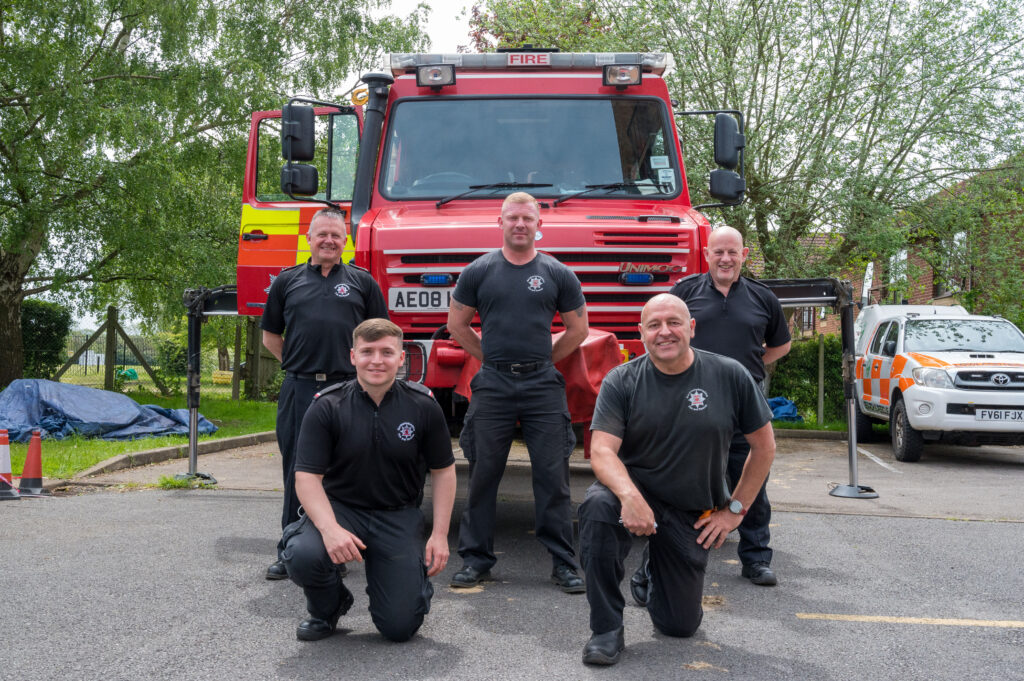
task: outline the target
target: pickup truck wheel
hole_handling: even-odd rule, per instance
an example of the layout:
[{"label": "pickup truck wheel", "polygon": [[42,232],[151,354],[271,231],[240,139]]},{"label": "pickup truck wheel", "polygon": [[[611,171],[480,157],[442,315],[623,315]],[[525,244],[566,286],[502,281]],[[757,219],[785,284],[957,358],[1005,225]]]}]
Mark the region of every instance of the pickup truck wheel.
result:
[{"label": "pickup truck wheel", "polygon": [[874,420],[861,412],[858,407],[855,420],[855,428],[857,441],[865,443],[873,441],[873,426]]},{"label": "pickup truck wheel", "polygon": [[893,408],[890,424],[893,454],[898,461],[905,462],[916,462],[920,460],[924,444],[924,440],[919,431],[912,428],[907,417],[905,402],[898,398]]}]

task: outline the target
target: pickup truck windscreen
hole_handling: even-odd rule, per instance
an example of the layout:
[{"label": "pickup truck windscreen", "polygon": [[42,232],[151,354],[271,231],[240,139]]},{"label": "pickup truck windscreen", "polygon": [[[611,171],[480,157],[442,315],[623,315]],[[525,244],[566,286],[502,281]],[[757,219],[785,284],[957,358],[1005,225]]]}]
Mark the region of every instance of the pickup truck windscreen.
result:
[{"label": "pickup truck windscreen", "polygon": [[[682,174],[672,148],[667,110],[660,100],[649,98],[537,98],[492,98],[410,99],[398,102],[392,109],[386,137],[380,191],[390,199],[437,199],[468,190],[471,186],[504,183],[527,183],[546,186],[527,189],[538,198],[553,198],[601,185],[610,186],[586,192],[590,198],[670,198],[679,194]],[[490,198],[517,190],[509,187],[471,192],[466,198]]]},{"label": "pickup truck windscreen", "polygon": [[909,320],[906,325],[904,349],[909,352],[975,351],[980,352],[1024,352],[1024,336],[1012,323],[996,320]]}]

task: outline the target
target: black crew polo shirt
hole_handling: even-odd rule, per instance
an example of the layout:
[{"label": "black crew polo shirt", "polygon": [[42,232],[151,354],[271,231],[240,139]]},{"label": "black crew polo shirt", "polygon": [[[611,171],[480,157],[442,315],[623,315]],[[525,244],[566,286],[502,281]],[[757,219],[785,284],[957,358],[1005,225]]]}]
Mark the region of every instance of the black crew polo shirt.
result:
[{"label": "black crew polo shirt", "polygon": [[453,296],[457,302],[478,309],[481,321],[481,341],[484,358],[488,362],[543,362],[552,360],[551,325],[556,312],[564,314],[584,306],[585,302],[580,282],[569,268],[551,256],[540,252],[529,263],[518,265],[510,263],[500,249],[482,255],[465,267],[459,277]]},{"label": "black crew polo shirt", "polygon": [[710,273],[689,275],[677,282],[669,292],[684,300],[696,325],[692,346],[732,358],[740,362],[751,374],[756,381],[764,380],[763,346],[776,347],[790,341],[791,337],[780,302],[770,289],[756,281],[742,276],[731,286],[728,297],[722,295],[715,286]]},{"label": "black crew polo shirt", "polygon": [[730,498],[727,476],[728,451],[735,432],[752,433],[771,421],[771,412],[748,372],[734,359],[695,349],[693,363],[683,373],[671,375],[660,372],[647,354],[612,369],[603,380],[594,410],[590,429],[605,432],[622,439],[618,456],[641,491],[662,503],[684,511],[697,511],[724,506]]},{"label": "black crew polo shirt", "polygon": [[323,485],[328,497],[337,502],[357,508],[380,510],[412,507],[419,503],[428,469],[443,469],[454,463],[451,441],[442,409],[426,388],[397,379],[378,407],[355,379],[326,389],[317,395],[304,417],[297,442],[295,470],[324,476]]},{"label": "black crew polo shirt", "polygon": [[284,336],[282,367],[285,371],[306,374],[355,374],[350,359],[353,329],[368,318],[388,318],[387,307],[380,289],[369,273],[360,268],[343,264],[335,265],[326,278],[321,273],[321,267],[310,262],[283,270],[271,285],[261,322],[261,329]]}]

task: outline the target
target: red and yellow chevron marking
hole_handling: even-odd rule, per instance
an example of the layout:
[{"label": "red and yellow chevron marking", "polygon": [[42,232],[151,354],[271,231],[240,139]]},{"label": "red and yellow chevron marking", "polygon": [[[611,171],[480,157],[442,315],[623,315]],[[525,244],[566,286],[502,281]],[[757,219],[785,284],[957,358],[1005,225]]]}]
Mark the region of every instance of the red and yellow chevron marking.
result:
[{"label": "red and yellow chevron marking", "polygon": [[[248,204],[243,204],[239,238],[238,266],[288,267],[305,262],[309,259],[309,246],[306,236],[310,219],[321,207],[279,208],[255,208]],[[258,230],[269,237],[265,240],[244,242],[241,235]],[[344,262],[350,262],[354,256],[354,246],[349,234],[342,258]]]}]

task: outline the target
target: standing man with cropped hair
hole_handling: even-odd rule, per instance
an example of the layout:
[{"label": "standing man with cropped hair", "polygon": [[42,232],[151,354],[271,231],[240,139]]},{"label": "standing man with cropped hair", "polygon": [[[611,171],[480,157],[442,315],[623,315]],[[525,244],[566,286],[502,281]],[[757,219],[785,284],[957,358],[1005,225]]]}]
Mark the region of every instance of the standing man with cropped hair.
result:
[{"label": "standing man with cropped hair", "polygon": [[[464,269],[454,290],[447,326],[453,338],[483,364],[471,383],[472,397],[459,443],[470,464],[469,494],[460,525],[458,550],[464,566],[452,577],[451,586],[464,589],[485,580],[496,561],[493,544],[498,490],[518,421],[529,452],[533,478],[536,536],[552,556],[551,580],[565,593],[585,592],[573,546],[568,460],[575,443],[567,404],[564,378],[553,365],[573,352],[588,335],[587,311],[581,285],[570,269],[552,257],[535,250],[542,222],[537,201],[528,193],[516,192],[505,198],[498,221],[503,235],[503,247],[477,258]],[[557,311],[566,331],[552,342],[551,325]],[[481,335],[470,326],[479,311]]]},{"label": "standing man with cropped hair", "polygon": [[[330,384],[354,378],[355,373],[350,356],[353,329],[365,319],[388,318],[387,306],[379,286],[365,269],[341,262],[347,236],[345,212],[332,208],[326,208],[316,213],[310,221],[307,237],[311,256],[307,263],[285,269],[272,281],[261,323],[263,345],[279,360],[286,375],[279,393],[276,426],[277,440],[282,459],[284,497],[281,524],[282,529],[297,519],[299,503],[295,493],[293,471],[296,444],[302,419],[316,392]],[[281,555],[283,544],[278,544],[276,561],[267,568],[266,579],[280,580],[288,577]]]}]

